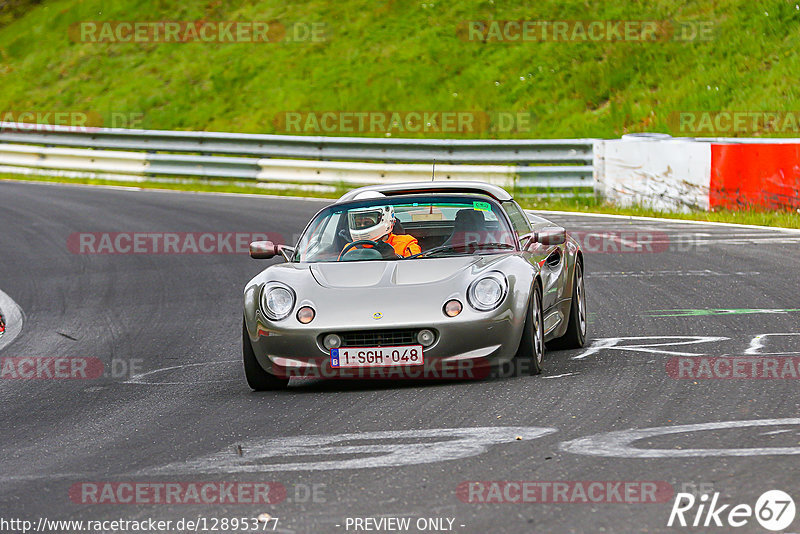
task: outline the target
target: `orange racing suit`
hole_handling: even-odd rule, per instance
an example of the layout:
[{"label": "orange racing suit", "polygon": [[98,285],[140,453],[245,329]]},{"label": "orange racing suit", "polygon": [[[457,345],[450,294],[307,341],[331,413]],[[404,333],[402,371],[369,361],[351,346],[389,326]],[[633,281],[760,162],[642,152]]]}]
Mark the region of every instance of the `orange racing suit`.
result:
[{"label": "orange racing suit", "polygon": [[421,248],[418,243],[417,239],[410,235],[398,235],[391,233],[386,237],[385,241],[392,246],[397,254],[402,257],[410,256],[421,252]]},{"label": "orange racing suit", "polygon": [[[391,233],[379,241],[390,245],[394,250],[396,254],[402,257],[407,257],[421,252],[421,248],[418,243],[417,239],[410,235],[398,235]],[[372,248],[372,245],[363,245],[364,248]]]}]

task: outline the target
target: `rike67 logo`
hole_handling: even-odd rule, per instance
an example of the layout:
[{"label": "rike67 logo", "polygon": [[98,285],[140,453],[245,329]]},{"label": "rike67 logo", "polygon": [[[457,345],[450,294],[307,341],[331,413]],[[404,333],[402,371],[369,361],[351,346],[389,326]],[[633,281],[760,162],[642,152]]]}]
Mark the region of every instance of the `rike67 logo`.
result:
[{"label": "rike67 logo", "polygon": [[754,507],[747,504],[719,504],[719,492],[715,492],[712,497],[704,493],[698,499],[692,493],[677,493],[667,525],[667,526],[696,527],[730,527],[737,528],[749,524],[754,517],[761,527],[771,531],[782,531],[791,525],[795,518],[796,511],[795,504],[791,496],[780,490],[771,490],[762,494],[757,500]]}]

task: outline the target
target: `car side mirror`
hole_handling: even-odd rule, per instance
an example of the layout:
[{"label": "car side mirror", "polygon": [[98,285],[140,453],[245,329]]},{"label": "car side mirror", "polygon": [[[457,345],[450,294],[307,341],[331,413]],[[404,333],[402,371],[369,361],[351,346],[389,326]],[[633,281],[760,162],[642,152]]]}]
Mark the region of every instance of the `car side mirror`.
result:
[{"label": "car side mirror", "polygon": [[566,232],[565,228],[553,226],[555,227],[547,227],[540,230],[535,233],[535,241],[544,245],[559,245],[566,242]]},{"label": "car side mirror", "polygon": [[258,259],[270,259],[280,253],[280,248],[283,245],[277,245],[270,241],[256,241],[250,243],[249,250],[251,258]]}]

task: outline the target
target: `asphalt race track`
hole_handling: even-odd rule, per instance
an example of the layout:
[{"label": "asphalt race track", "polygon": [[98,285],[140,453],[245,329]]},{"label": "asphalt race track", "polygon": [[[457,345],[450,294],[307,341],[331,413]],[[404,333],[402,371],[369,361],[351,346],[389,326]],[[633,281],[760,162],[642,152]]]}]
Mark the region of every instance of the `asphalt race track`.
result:
[{"label": "asphalt race track", "polygon": [[[676,492],[719,493],[719,503],[755,505],[762,492],[775,489],[800,496],[800,417],[796,357],[800,355],[800,232],[557,214],[548,217],[580,236],[585,248],[590,340],[584,350],[547,352],[544,375],[423,383],[293,380],[288,392],[252,393],[245,384],[241,364],[241,291],[246,281],[266,265],[243,254],[82,254],[67,245],[77,232],[265,232],[294,238],[324,201],[123,190],[0,181],[0,289],[18,304],[25,319],[19,336],[2,349],[4,379],[0,380],[0,516],[31,520],[180,519],[248,517],[270,513],[280,532],[355,532],[357,518],[410,518],[413,533],[420,518],[426,532],[694,532],[698,529],[667,526]],[[118,483],[271,482],[273,504],[108,502],[96,505],[84,494],[88,483],[118,489]],[[671,490],[655,502],[587,502],[574,494],[544,502],[475,502],[488,494],[468,491],[479,481],[587,481],[654,482]],[[102,360],[102,376],[84,379],[14,379],[14,363],[29,357]],[[780,359],[776,374],[761,380],[746,369],[732,379],[734,360],[765,356]],[[704,361],[716,376],[694,376],[703,357],[728,358]],[[738,532],[768,532],[753,518]],[[607,433],[653,428],[652,433]],[[800,531],[800,518],[785,531]]]}]

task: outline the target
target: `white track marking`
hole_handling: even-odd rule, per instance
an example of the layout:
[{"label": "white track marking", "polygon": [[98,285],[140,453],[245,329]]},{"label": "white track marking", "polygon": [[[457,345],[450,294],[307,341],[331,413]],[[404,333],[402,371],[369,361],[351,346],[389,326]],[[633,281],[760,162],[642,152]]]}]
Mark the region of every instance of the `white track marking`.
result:
[{"label": "white track marking", "polygon": [[760,351],[763,347],[767,337],[780,336],[800,336],[800,333],[770,333],[766,334],[761,334],[756,336],[751,339],[748,349],[746,349],[745,354],[750,355],[767,355],[796,354],[796,352],[763,353]]},{"label": "white track marking", "polygon": [[[800,237],[787,237],[783,236],[775,237],[769,237],[766,236],[758,238],[738,238],[740,239],[729,238],[694,240],[673,241],[670,243],[685,245],[727,244],[736,245],[754,245],[767,243],[790,244],[795,244],[800,243]],[[660,244],[655,242],[653,244]]]},{"label": "white track marking", "polygon": [[[17,475],[0,475],[0,482],[32,481],[45,480],[70,479],[71,478],[78,479],[87,477],[88,472],[84,472],[80,473],[57,473]],[[107,473],[93,473],[92,476],[101,477]]]},{"label": "white track marking", "polygon": [[759,275],[762,273],[753,271],[745,272],[724,273],[707,270],[691,270],[685,271],[671,270],[659,271],[605,272],[592,272],[585,275],[588,278],[620,278],[666,276],[732,276]]},{"label": "white track marking", "polygon": [[[592,340],[592,344],[580,354],[571,359],[582,359],[605,350],[629,351],[662,354],[673,356],[702,356],[706,354],[698,353],[678,352],[663,350],[656,347],[670,347],[680,345],[690,345],[730,340],[728,337],[709,336],[639,336],[635,337],[621,337],[599,338]],[[618,345],[623,341],[650,341],[675,340],[661,343],[649,343],[634,345]]]},{"label": "white track marking", "polygon": [[191,380],[176,382],[152,382],[144,381],[143,379],[154,374],[182,368],[201,366],[229,364],[232,363],[239,363],[241,360],[227,360],[223,361],[213,361],[207,362],[186,364],[157,369],[138,374],[133,376],[128,380],[122,383],[129,384],[160,385],[187,385],[205,383],[214,383],[226,381],[238,381],[238,379],[222,380],[215,380],[199,381]]},{"label": "white track marking", "polygon": [[[528,441],[556,432],[555,428],[531,427],[478,427],[474,428],[449,428],[395,431],[383,431],[325,435],[299,436],[253,440],[242,444],[242,456],[238,455],[233,444],[222,451],[183,462],[176,462],[165,466],[136,473],[136,475],[156,475],[168,473],[254,473],[276,471],[307,471],[405,466],[461,459],[478,455],[487,451],[490,446],[502,443],[515,443],[519,438]],[[328,460],[286,461],[304,456],[331,456]],[[378,442],[373,444],[343,445],[337,443],[367,440]]]},{"label": "white track marking", "polygon": [[527,212],[535,215],[544,214],[549,214],[569,216],[594,217],[641,221],[648,221],[661,223],[682,224],[739,228],[749,228],[770,231],[794,233],[800,233],[800,229],[754,225],[719,222],[691,220],[623,215],[579,212],[551,210],[526,210]]},{"label": "white track marking", "polygon": [[639,249],[643,249],[642,245],[624,238],[620,236],[614,235],[613,234],[608,236],[609,239],[618,243],[623,247]]},{"label": "white track marking", "polygon": [[0,335],[0,350],[11,343],[21,332],[24,320],[24,315],[20,307],[5,293],[0,290],[0,312],[3,316],[6,325],[5,329],[5,333]]},{"label": "white track marking", "polygon": [[800,425],[800,418],[788,418],[784,419],[773,419],[732,421],[634,429],[598,434],[561,443],[559,448],[566,452],[583,455],[622,458],[672,458],[733,456],[738,457],[772,455],[800,455],[800,447],[767,447],[745,448],[695,449],[686,448],[680,449],[641,449],[633,445],[634,441],[665,435],[714,430],[782,425]]},{"label": "white track marking", "polygon": [[661,245],[665,244],[672,245],[685,245],[683,246],[694,245],[699,246],[709,244],[751,244],[774,243],[788,244],[791,243],[800,243],[800,237],[774,236],[763,235],[759,237],[736,238],[732,237],[709,238],[697,239],[690,238],[686,239],[679,235],[675,239],[659,240],[653,240],[648,243],[655,245]]},{"label": "white track marking", "polygon": [[782,430],[778,430],[774,431],[766,432],[760,434],[758,434],[763,436],[768,435],[774,435],[791,432],[792,431],[788,429],[784,429]]},{"label": "white track marking", "polygon": [[551,379],[558,378],[575,375],[579,373],[565,373],[563,374],[548,376],[544,376],[541,378],[546,379]]}]

